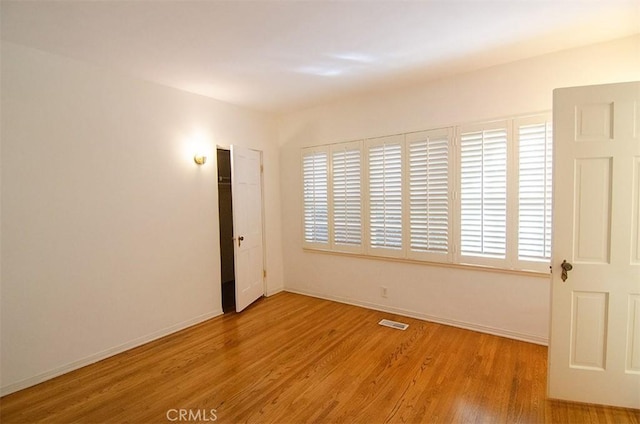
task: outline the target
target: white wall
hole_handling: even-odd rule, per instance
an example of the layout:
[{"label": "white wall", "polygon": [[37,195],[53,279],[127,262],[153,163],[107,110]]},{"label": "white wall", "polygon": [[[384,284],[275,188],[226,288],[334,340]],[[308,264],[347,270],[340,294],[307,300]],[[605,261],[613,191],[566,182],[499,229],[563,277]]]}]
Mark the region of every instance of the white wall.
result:
[{"label": "white wall", "polygon": [[[275,122],[271,116],[128,77],[65,58],[3,42],[2,49],[1,263],[1,385],[5,394],[221,313],[219,243],[215,145],[237,144],[264,151],[266,243],[269,294],[283,289],[280,211],[279,159]],[[199,143],[208,152],[209,162],[200,168],[193,163],[194,145]]]},{"label": "white wall", "polygon": [[[286,115],[280,118],[281,166],[283,229],[285,288],[289,290],[400,313],[546,344],[548,337],[549,297],[550,282],[548,278],[364,259],[302,251],[302,241],[300,148],[304,146],[353,140],[413,131],[551,109],[553,88],[635,80],[640,76],[640,36],[615,41],[543,56],[486,69],[399,90],[373,93]],[[381,285],[388,287],[388,299],[380,297]]]}]

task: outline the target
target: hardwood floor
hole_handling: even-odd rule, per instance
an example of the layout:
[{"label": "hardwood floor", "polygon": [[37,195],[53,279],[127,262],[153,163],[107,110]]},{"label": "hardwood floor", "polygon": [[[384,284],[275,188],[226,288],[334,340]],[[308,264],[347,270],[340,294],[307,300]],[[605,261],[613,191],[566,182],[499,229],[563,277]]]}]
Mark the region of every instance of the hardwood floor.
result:
[{"label": "hardwood floor", "polygon": [[[288,293],[282,293],[259,301],[241,314],[228,314],[1,399],[0,418],[3,423],[55,422],[60,423],[162,423],[195,421],[225,423],[401,423],[405,422],[450,423],[478,422],[487,423],[640,423],[640,411],[546,400],[546,347]],[[411,325],[405,332],[377,325],[383,318],[395,319]]]}]

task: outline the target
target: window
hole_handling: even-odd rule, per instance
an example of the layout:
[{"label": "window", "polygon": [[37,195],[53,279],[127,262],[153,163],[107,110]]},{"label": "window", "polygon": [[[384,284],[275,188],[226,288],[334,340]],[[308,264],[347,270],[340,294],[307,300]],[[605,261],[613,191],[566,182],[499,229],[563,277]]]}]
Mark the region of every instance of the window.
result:
[{"label": "window", "polygon": [[548,265],[551,254],[552,182],[552,149],[551,122],[532,119],[521,119],[516,121],[518,145],[518,173],[519,177],[518,188],[518,260],[540,262]]},{"label": "window", "polygon": [[303,192],[304,214],[304,244],[309,247],[327,245],[329,241],[328,212],[328,166],[327,153],[326,149],[322,150],[312,150],[304,151],[302,160],[303,170]]},{"label": "window", "polygon": [[[507,242],[507,145],[508,133],[505,121],[489,125],[485,125],[479,128],[461,128],[460,133],[460,250],[462,256],[505,259]],[[491,264],[491,262],[482,260],[477,262],[484,264]]]},{"label": "window", "polygon": [[470,264],[503,268],[547,272],[551,253],[552,181],[552,143],[550,119],[546,114],[411,133],[305,149],[302,154],[304,218],[304,247],[433,262]]},{"label": "window", "polygon": [[451,134],[450,129],[445,129],[406,134],[407,158],[409,173],[408,179],[409,227],[409,248],[408,257],[415,259],[433,260],[438,261],[446,260],[450,250],[450,215],[451,209],[449,205],[450,191],[450,166],[449,158]]},{"label": "window", "polygon": [[402,189],[402,172],[403,136],[393,136],[367,141],[368,162],[369,226],[369,250],[377,250],[388,255],[399,256],[403,248]]},{"label": "window", "polygon": [[361,180],[362,164],[361,143],[355,142],[332,146],[332,172],[333,240],[335,248],[340,250],[360,252],[362,244],[362,203]]}]

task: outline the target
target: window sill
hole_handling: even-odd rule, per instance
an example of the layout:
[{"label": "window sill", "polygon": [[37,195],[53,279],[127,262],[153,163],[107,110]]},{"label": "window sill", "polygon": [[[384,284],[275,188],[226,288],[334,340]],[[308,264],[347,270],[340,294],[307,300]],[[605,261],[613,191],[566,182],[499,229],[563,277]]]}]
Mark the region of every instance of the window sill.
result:
[{"label": "window sill", "polygon": [[549,279],[551,277],[550,273],[546,272],[510,269],[472,264],[465,264],[437,262],[426,261],[411,259],[361,254],[315,248],[303,247],[302,250],[308,253],[315,253],[331,255],[344,256],[354,258],[375,260],[404,263],[438,267],[489,272],[494,273],[499,273],[526,276]]}]

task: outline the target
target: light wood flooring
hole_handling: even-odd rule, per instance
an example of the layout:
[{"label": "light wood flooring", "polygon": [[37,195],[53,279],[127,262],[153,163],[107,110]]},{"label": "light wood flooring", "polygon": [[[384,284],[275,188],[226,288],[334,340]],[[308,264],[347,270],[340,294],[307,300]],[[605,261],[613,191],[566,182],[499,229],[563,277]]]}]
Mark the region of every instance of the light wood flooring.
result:
[{"label": "light wood flooring", "polygon": [[[289,293],[282,293],[259,301],[241,314],[226,314],[180,332],[3,398],[0,402],[0,422],[5,423],[55,422],[60,423],[150,423],[195,422],[178,420],[181,408],[185,418],[199,418],[203,422],[232,423],[465,423],[640,423],[640,411],[554,401],[545,399],[547,351],[546,347]],[[411,325],[406,331],[385,328],[376,323],[383,318],[395,319]]]}]

